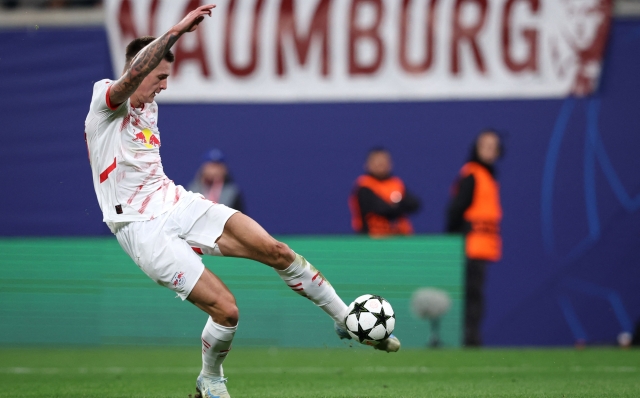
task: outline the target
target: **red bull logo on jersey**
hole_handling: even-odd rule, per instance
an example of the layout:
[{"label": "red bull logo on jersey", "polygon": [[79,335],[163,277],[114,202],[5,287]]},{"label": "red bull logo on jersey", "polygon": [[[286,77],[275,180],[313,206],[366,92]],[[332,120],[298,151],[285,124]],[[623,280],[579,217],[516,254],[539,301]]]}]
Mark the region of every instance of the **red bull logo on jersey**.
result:
[{"label": "red bull logo on jersey", "polygon": [[184,275],[184,272],[176,272],[172,278],[171,281],[171,285],[175,288],[180,288],[184,286],[186,282],[186,279]]},{"label": "red bull logo on jersey", "polygon": [[146,128],[135,135],[133,141],[142,143],[146,148],[160,147],[161,144],[159,139],[150,129]]}]

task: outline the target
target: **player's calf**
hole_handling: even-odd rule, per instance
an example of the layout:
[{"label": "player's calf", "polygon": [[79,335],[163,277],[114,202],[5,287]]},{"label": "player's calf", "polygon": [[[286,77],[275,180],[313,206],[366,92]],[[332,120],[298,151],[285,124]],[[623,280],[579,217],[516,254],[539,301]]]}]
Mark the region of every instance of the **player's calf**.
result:
[{"label": "player's calf", "polygon": [[339,323],[343,323],[347,309],[346,305],[337,294],[327,279],[312,265],[302,256],[295,254],[295,260],[285,270],[277,270],[278,274],[292,291],[310,300],[328,314],[335,321]]},{"label": "player's calf", "polygon": [[202,358],[203,366],[200,374],[197,379],[196,385],[198,393],[195,397],[229,397],[226,387],[223,369],[222,365],[228,354],[231,349],[232,342],[237,326],[227,327],[217,324],[210,318],[204,328],[201,336],[202,346]]}]

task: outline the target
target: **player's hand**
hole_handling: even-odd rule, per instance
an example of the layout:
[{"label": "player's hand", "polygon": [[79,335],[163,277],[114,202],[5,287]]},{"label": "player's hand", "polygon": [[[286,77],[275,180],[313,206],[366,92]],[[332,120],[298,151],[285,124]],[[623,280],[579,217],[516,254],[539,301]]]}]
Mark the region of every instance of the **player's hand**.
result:
[{"label": "player's hand", "polygon": [[217,6],[211,4],[209,5],[204,5],[197,8],[189,13],[177,24],[174,27],[180,34],[195,31],[199,23],[203,21],[205,16],[211,16],[211,10]]}]

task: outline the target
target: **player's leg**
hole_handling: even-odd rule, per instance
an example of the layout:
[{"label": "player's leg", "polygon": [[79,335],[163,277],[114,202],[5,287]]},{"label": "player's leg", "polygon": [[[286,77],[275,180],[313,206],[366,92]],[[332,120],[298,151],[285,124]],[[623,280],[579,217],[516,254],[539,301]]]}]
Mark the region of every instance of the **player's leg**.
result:
[{"label": "player's leg", "polygon": [[[347,307],[321,273],[301,256],[295,253],[285,244],[274,239],[254,220],[225,206],[217,204],[209,207],[195,220],[188,222],[189,226],[184,228],[187,232],[183,238],[202,254],[247,258],[261,262],[274,268],[286,284],[297,293],[308,298],[334,319],[337,332],[341,338],[350,338],[344,329],[344,319]],[[375,347],[389,352],[398,350],[401,344],[394,336]],[[194,208],[199,206],[209,201],[195,201]]]},{"label": "player's leg", "polygon": [[[197,397],[210,396],[229,397],[222,365],[228,354],[237,328],[238,318],[238,310],[234,296],[223,282],[213,273],[204,267],[201,258],[193,250],[189,239],[214,242],[222,232],[225,223],[234,210],[219,206],[220,211],[212,213],[210,218],[205,217],[211,208],[216,207],[212,202],[204,200],[198,195],[187,193],[176,209],[172,211],[167,227],[180,243],[179,262],[197,263],[201,270],[197,280],[182,298],[189,301],[209,315],[201,335],[202,349],[202,369],[196,380]],[[203,232],[208,226],[208,232]]]},{"label": "player's leg", "polygon": [[322,274],[302,256],[294,252],[285,244],[278,241],[267,233],[259,224],[249,217],[241,213],[237,213],[229,218],[220,237],[216,242],[222,255],[232,257],[241,257],[258,261],[274,268],[284,282],[296,293],[310,300],[324,311],[340,325],[343,325],[345,315],[348,307],[337,294],[335,290]]},{"label": "player's leg", "polygon": [[[274,239],[255,221],[243,214],[237,213],[227,220],[223,233],[217,241],[218,250],[225,256],[249,258],[261,262],[274,268],[289,287],[297,293],[308,298],[329,315],[335,321],[334,326],[336,332],[341,339],[350,339],[344,324],[344,320],[347,310],[347,306],[320,272],[303,257],[295,253],[285,244]],[[388,352],[395,352],[399,350],[401,344],[396,336],[392,335],[373,348]]]},{"label": "player's leg", "polygon": [[238,322],[238,309],[236,305],[235,298],[226,285],[213,273],[209,270],[205,268],[202,274],[186,299],[191,302],[197,307],[209,315],[213,321],[220,325],[228,327],[236,326]]},{"label": "player's leg", "polygon": [[205,268],[200,278],[191,291],[187,299],[210,316],[202,332],[201,338],[202,346],[202,370],[196,381],[197,393],[202,397],[206,397],[208,392],[214,396],[225,397],[229,396],[226,388],[224,374],[222,365],[230,350],[233,338],[237,328],[238,318],[238,309],[233,295],[223,282],[214,274]]},{"label": "player's leg", "polygon": [[[173,212],[166,213],[151,221],[131,223],[115,234],[123,248],[143,271],[153,280],[177,293],[180,298],[189,300],[209,315],[202,334],[202,348],[203,366],[197,385],[201,391],[215,391],[219,397],[228,397],[222,370],[222,364],[228,352],[235,332],[238,319],[238,311],[233,295],[220,279],[205,268],[201,258],[192,250],[190,245],[179,235],[185,226],[180,224],[181,220],[176,218],[176,214],[185,214],[194,208],[186,206]],[[207,377],[205,389],[200,380]],[[206,212],[206,207],[195,211]]]}]

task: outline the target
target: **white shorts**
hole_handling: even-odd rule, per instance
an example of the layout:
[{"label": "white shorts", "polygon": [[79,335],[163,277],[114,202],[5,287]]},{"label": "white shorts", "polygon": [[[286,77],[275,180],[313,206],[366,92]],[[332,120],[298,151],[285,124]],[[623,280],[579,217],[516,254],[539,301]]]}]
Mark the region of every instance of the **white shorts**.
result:
[{"label": "white shorts", "polygon": [[190,192],[186,192],[174,208],[153,220],[131,222],[121,227],[115,234],[118,241],[123,249],[148,276],[157,283],[176,292],[182,300],[186,299],[204,271],[204,265],[196,251],[202,254],[221,255],[216,242],[222,233],[227,220],[238,211],[221,204],[217,204],[205,199],[201,195]]}]

